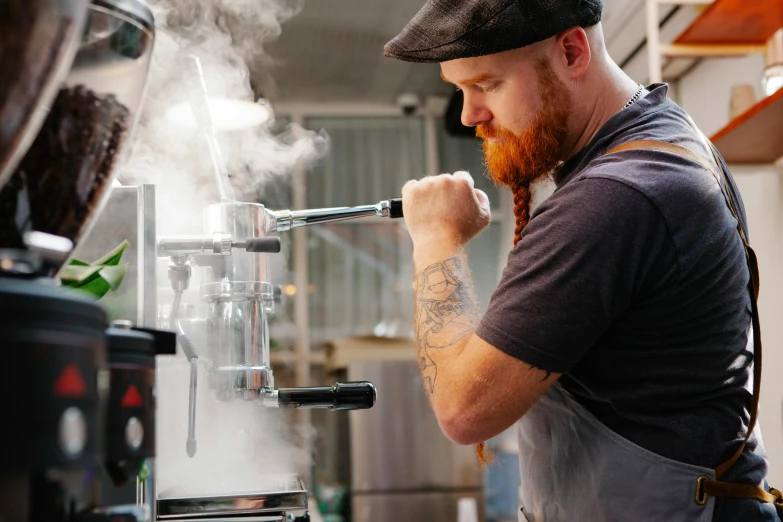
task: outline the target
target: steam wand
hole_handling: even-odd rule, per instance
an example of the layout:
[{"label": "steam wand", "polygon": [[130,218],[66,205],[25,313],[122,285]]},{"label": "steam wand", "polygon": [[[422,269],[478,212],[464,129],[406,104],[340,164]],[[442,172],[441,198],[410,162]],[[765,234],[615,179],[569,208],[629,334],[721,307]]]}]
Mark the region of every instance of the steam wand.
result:
[{"label": "steam wand", "polygon": [[170,316],[170,328],[176,332],[178,342],[188,360],[190,367],[189,402],[188,417],[188,437],[186,443],[186,451],[189,457],[193,458],[197,450],[197,442],[195,436],[196,408],[196,401],[198,370],[198,357],[192,343],[185,333],[179,320],[179,313],[182,294],[188,287],[191,274],[191,266],[179,256],[172,256],[168,272],[174,294]]}]

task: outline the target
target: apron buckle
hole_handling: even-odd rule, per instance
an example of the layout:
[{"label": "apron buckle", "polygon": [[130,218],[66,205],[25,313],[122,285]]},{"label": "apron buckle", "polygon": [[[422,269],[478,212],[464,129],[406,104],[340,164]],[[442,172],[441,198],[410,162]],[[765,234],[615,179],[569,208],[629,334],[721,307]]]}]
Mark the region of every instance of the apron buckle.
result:
[{"label": "apron buckle", "polygon": [[706,504],[708,500],[708,496],[706,492],[704,492],[703,487],[705,481],[709,480],[709,477],[705,476],[700,476],[697,480],[695,495],[695,501],[697,505],[702,506]]}]

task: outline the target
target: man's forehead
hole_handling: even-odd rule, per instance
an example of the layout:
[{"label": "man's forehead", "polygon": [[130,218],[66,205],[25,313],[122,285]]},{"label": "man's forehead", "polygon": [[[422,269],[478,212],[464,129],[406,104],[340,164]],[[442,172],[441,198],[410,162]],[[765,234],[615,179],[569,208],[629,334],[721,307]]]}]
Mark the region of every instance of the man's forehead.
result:
[{"label": "man's forehead", "polygon": [[532,65],[534,55],[532,47],[525,49],[519,49],[482,56],[458,59],[440,63],[441,69],[441,78],[446,82],[458,84],[470,84],[501,77],[517,72],[528,65]]},{"label": "man's forehead", "polygon": [[486,56],[485,57],[471,58],[455,60],[441,63],[441,78],[445,81],[451,83],[460,83],[464,84],[473,83],[477,83],[501,75],[502,71],[490,57]]}]

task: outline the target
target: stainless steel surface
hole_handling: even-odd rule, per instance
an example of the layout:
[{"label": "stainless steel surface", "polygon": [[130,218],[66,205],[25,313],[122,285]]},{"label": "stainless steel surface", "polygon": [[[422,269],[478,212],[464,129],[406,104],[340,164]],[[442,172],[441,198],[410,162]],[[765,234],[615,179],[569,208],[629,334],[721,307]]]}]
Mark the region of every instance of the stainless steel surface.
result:
[{"label": "stainless steel surface", "polygon": [[181,519],[223,515],[249,515],[303,510],[307,510],[307,491],[301,478],[297,476],[280,477],[279,482],[264,491],[244,492],[231,495],[208,495],[183,498],[170,497],[160,493],[157,504],[158,519]]},{"label": "stainless steel surface", "polygon": [[274,288],[272,284],[267,282],[235,282],[223,281],[203,284],[201,288],[201,295],[208,301],[252,300],[259,299],[267,303],[274,304]]},{"label": "stainless steel surface", "polygon": [[137,303],[139,303],[137,315],[136,324],[149,328],[154,328],[157,323],[157,317],[156,238],[155,185],[145,184],[137,187],[137,224],[139,247],[137,254],[137,262],[139,267],[143,267],[142,275],[137,286]]},{"label": "stainless steel surface", "polygon": [[[263,237],[267,234],[267,227],[265,211],[263,205],[253,203],[233,202],[225,202],[209,205],[204,212],[204,218],[203,231],[208,235],[219,233],[227,234],[236,239]],[[265,282],[269,280],[266,257],[261,255],[235,255],[232,259],[225,274],[225,280],[233,282]],[[205,280],[222,281],[223,277],[205,277]]]},{"label": "stainless steel surface", "polygon": [[231,235],[217,232],[210,235],[200,236],[181,236],[163,237],[158,240],[158,255],[162,257],[167,257],[181,255],[221,255],[225,256],[230,255],[233,244]]},{"label": "stainless steel surface", "polygon": [[251,515],[231,516],[219,515],[214,517],[200,517],[196,520],[200,522],[292,522],[294,519],[285,515]]},{"label": "stainless steel surface", "polygon": [[418,367],[415,361],[361,361],[352,363],[348,367],[347,380],[370,380],[379,390],[376,406],[371,410],[350,412],[351,469],[352,491],[357,492],[455,488],[459,489],[480,488],[482,484],[482,475],[472,446],[460,446],[447,439],[442,433],[422,388]]},{"label": "stainless steel surface", "polygon": [[207,321],[208,341],[211,364],[210,376],[212,388],[228,394],[221,393],[221,399],[240,398],[257,398],[256,393],[265,388],[272,388],[274,383],[270,363],[267,315],[267,304],[264,294],[243,293],[239,294],[215,294],[210,298],[210,313]]},{"label": "stainless steel surface", "polygon": [[72,256],[85,261],[92,261],[104,255],[125,238],[130,244],[123,256],[123,262],[129,262],[129,266],[122,284],[116,291],[109,292],[101,301],[109,316],[110,320],[119,319],[129,320],[138,326],[156,328],[156,269],[155,204],[155,188],[152,184],[114,188],[104,209],[98,216],[92,229],[77,246]]},{"label": "stainless steel surface", "polygon": [[196,407],[198,368],[198,358],[193,358],[189,360],[190,368],[189,392],[188,421],[188,437],[186,443],[186,452],[190,458],[194,457],[197,451],[196,430]]},{"label": "stainless steel surface", "polygon": [[412,492],[389,494],[352,495],[352,522],[443,521],[458,521],[458,501],[462,498],[472,498],[477,502],[479,521],[485,521],[486,517],[482,508],[484,501],[483,496],[475,490],[461,492],[457,491],[445,492]]},{"label": "stainless steel surface", "polygon": [[[237,252],[223,261],[220,267],[211,266],[205,269],[201,294],[209,303],[209,315],[207,321],[208,343],[210,363],[210,384],[222,401],[239,398],[249,400],[263,397],[264,390],[273,388],[274,382],[270,362],[267,315],[271,312],[274,301],[274,292],[269,280],[266,255]],[[208,234],[226,234],[231,237],[244,239],[262,237],[266,234],[266,214],[262,205],[249,203],[224,202],[208,206],[204,213],[204,231]]]},{"label": "stainless steel surface", "polygon": [[384,200],[375,205],[370,205],[351,207],[342,207],[293,211],[291,210],[268,211],[269,217],[267,231],[285,231],[303,226],[321,223],[328,223],[371,216],[389,217],[391,206],[389,200]]},{"label": "stainless steel surface", "polygon": [[3,66],[2,79],[0,85],[0,190],[8,181],[37,134],[47,114],[50,106],[72,64],[87,15],[88,0],[43,0],[35,2],[16,1],[7,7],[8,2],[4,2],[4,13],[18,12],[24,16],[0,19],[0,62]]}]

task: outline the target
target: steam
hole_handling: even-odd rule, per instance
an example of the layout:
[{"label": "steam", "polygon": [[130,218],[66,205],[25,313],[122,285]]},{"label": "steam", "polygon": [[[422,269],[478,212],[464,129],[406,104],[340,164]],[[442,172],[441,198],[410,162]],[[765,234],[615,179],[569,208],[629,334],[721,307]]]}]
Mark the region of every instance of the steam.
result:
[{"label": "steam", "polygon": [[[197,108],[204,99],[200,84],[185,56],[197,56],[203,69],[206,87],[211,97],[259,101],[255,93],[268,94],[274,86],[265,74],[258,85],[251,85],[250,70],[262,71],[273,61],[264,54],[264,44],[280,35],[281,24],[302,10],[303,0],[156,0],[148,2],[156,18],[156,38],[145,101],[132,141],[132,153],[119,175],[122,183],[151,183],[156,185],[156,222],[158,235],[202,233],[202,209],[220,199],[215,172],[203,132],[179,125],[166,116],[170,108],[185,102]],[[254,402],[217,403],[209,389],[205,363],[200,363],[196,429],[198,451],[192,460],[186,454],[189,366],[183,355],[159,361],[158,378],[157,477],[160,496],[184,496],[278,489],[282,476],[302,469],[306,458],[289,441],[283,413]],[[280,183],[298,167],[304,167],[322,157],[328,149],[328,137],[293,126],[276,135],[266,126],[220,133],[217,137],[236,200],[252,201],[270,185]],[[182,317],[205,316],[204,306],[198,300],[198,281],[194,280],[185,296]],[[159,301],[162,307],[169,306],[165,261],[158,265]],[[202,355],[205,351],[204,336],[193,330],[193,322],[186,322],[183,326]]]},{"label": "steam", "polygon": [[289,436],[283,417],[284,411],[266,407],[258,402],[247,401],[217,402],[207,384],[207,369],[204,363],[199,364],[199,385],[197,399],[196,434],[198,449],[193,459],[186,455],[189,367],[181,358],[158,358],[157,380],[158,386],[157,445],[156,449],[157,487],[159,498],[177,498],[210,495],[232,495],[249,492],[286,491],[287,478],[305,467],[307,456],[288,442]]},{"label": "steam", "polygon": [[[201,208],[219,200],[212,162],[202,132],[176,124],[166,117],[168,111],[184,102],[198,108],[203,97],[199,83],[185,57],[191,54],[199,58],[210,97],[258,101],[255,92],[268,93],[275,88],[270,76],[264,73],[274,61],[264,54],[264,44],[280,36],[281,24],[298,13],[303,5],[303,0],[156,0],[148,2],[155,16],[156,38],[149,80],[142,112],[133,137],[132,154],[119,176],[123,183],[152,183],[156,185],[158,204],[158,230],[164,234],[201,233]],[[324,156],[328,149],[328,138],[322,133],[314,133],[293,125],[277,136],[266,126],[220,133],[218,139],[236,199],[251,201],[268,186],[290,175],[296,166],[306,166]],[[257,85],[251,85],[250,67],[262,78]]]}]

